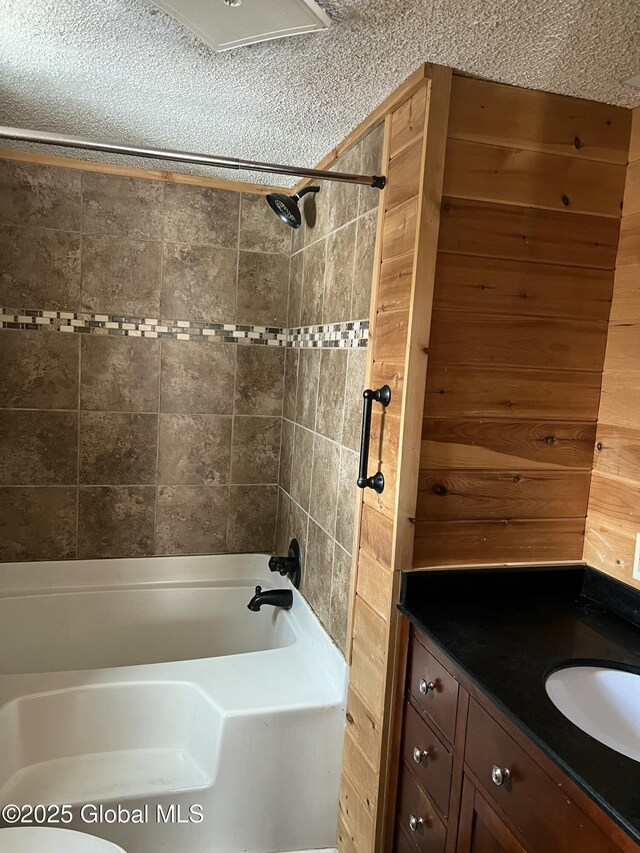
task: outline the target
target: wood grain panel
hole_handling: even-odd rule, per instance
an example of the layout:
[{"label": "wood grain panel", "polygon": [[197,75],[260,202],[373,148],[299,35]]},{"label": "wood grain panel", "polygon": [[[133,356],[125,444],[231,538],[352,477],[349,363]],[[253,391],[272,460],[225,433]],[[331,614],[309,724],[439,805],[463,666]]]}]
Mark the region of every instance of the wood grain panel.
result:
[{"label": "wood grain panel", "polygon": [[518,521],[505,522],[495,521],[460,522],[421,522],[417,524],[413,568],[454,565],[504,564],[510,562],[553,562],[581,559],[584,528],[584,519]]},{"label": "wood grain panel", "polygon": [[370,385],[374,388],[378,388],[387,383],[391,389],[392,394],[390,404],[386,407],[385,412],[389,417],[400,418],[402,413],[402,406],[404,386],[404,363],[379,361],[374,361],[371,366]]},{"label": "wood grain panel", "polygon": [[448,135],[453,138],[566,155],[574,158],[600,160],[611,163],[626,164],[631,114],[626,109],[595,102],[462,77],[454,75]]},{"label": "wood grain panel", "polygon": [[610,270],[614,268],[618,236],[618,221],[611,218],[542,210],[531,208],[454,199],[448,197],[443,200],[439,247],[439,251],[481,256],[550,263]]},{"label": "wood grain panel", "polygon": [[626,373],[636,373],[640,367],[637,356],[640,339],[640,324],[628,323],[622,324],[610,325],[607,340],[605,370],[609,373],[621,374]]},{"label": "wood grain panel", "polygon": [[356,596],[353,631],[354,639],[358,639],[372,661],[382,664],[386,662],[388,627],[384,620],[360,597]]},{"label": "wood grain panel", "polygon": [[543,420],[590,421],[596,418],[600,387],[600,373],[592,373],[540,370],[511,370],[504,368],[431,366],[428,372],[424,414],[430,418],[512,418],[516,420]]},{"label": "wood grain panel", "polygon": [[403,361],[406,347],[409,319],[409,309],[404,310],[390,311],[377,315],[375,327],[375,335],[369,345],[372,347],[374,361],[387,361],[392,362]]},{"label": "wood grain panel", "polygon": [[418,203],[417,199],[413,199],[396,208],[384,217],[382,243],[382,261],[403,255],[414,250],[415,246],[417,222]]},{"label": "wood grain panel", "polygon": [[640,159],[629,163],[626,172],[626,180],[624,198],[623,216],[628,216],[640,213]]},{"label": "wood grain panel", "polygon": [[373,660],[365,643],[359,638],[352,636],[350,683],[377,722],[381,732],[385,695],[385,678],[386,672],[384,666],[377,660]]},{"label": "wood grain panel", "polygon": [[373,764],[377,766],[380,756],[380,732],[379,723],[367,707],[354,689],[350,686],[347,697],[346,730]]},{"label": "wood grain panel", "polygon": [[471,468],[514,468],[531,469],[574,468],[590,471],[596,431],[595,423],[538,421],[425,419],[423,423],[421,468],[442,469]]},{"label": "wood grain panel", "polygon": [[599,472],[594,472],[592,478],[590,498],[589,502],[591,511],[609,519],[611,523],[620,526],[625,526],[629,529],[640,532],[640,501],[638,501],[638,484],[633,482],[627,482],[615,477],[606,476]]},{"label": "wood grain panel", "polygon": [[374,560],[362,549],[359,554],[359,560],[356,593],[383,621],[388,622],[392,604],[392,592],[393,582],[391,570]]},{"label": "wood grain panel", "polygon": [[599,422],[597,430],[597,439],[596,450],[593,457],[593,466],[595,471],[610,477],[620,477],[640,484],[640,431],[637,427],[625,427]]},{"label": "wood grain panel", "polygon": [[609,314],[613,285],[613,274],[609,271],[451,254],[440,252],[438,256],[434,308],[522,316],[562,317],[606,322]]},{"label": "wood grain panel", "polygon": [[388,519],[376,510],[365,504],[362,509],[360,544],[362,550],[378,562],[391,569],[391,546],[393,525]]},{"label": "wood grain panel", "polygon": [[583,558],[587,563],[628,584],[640,589],[640,581],[634,580],[632,576],[636,542],[636,533],[631,525],[621,525],[612,523],[611,519],[595,511],[590,504],[586,527]]},{"label": "wood grain panel", "polygon": [[355,846],[355,839],[350,831],[346,826],[342,816],[340,813],[338,823],[338,836],[337,834],[338,848],[341,853],[362,853],[364,852]]},{"label": "wood grain panel", "polygon": [[345,835],[349,844],[361,853],[370,853],[374,848],[374,838],[375,830],[374,819],[367,809],[347,775],[343,773],[339,808],[340,816],[340,836]]},{"label": "wood grain panel", "polygon": [[603,422],[633,429],[637,429],[640,418],[640,370],[636,373],[627,372],[618,374],[611,371],[606,368],[603,378],[598,419]]},{"label": "wood grain panel", "polygon": [[640,323],[640,264],[636,265],[618,266],[615,272],[614,286],[615,298],[612,302],[609,323],[614,324],[636,322]]},{"label": "wood grain panel", "polygon": [[620,235],[617,259],[617,265],[618,267],[630,264],[636,265],[640,264],[640,214],[636,214],[628,217],[623,217],[620,224]]},{"label": "wood grain panel", "polygon": [[450,197],[511,204],[544,209],[601,215],[616,218],[620,217],[625,184],[626,166],[493,145],[450,139],[448,143],[444,183],[444,194]]},{"label": "wood grain panel", "polygon": [[387,462],[394,467],[397,467],[400,432],[400,418],[390,413],[385,409],[381,410],[379,406],[372,414],[370,437],[370,460],[380,460]]},{"label": "wood grain panel", "polygon": [[370,814],[374,817],[378,790],[379,779],[376,771],[351,735],[348,728],[345,733],[343,756],[343,772],[353,780],[357,780],[359,797]]},{"label": "wood grain panel", "polygon": [[385,210],[389,211],[412,198],[417,196],[419,188],[419,179],[422,160],[422,139],[419,138],[390,161],[387,178],[388,178],[389,188],[385,196]]},{"label": "wood grain panel", "polygon": [[509,471],[421,471],[419,482],[417,518],[432,521],[470,521],[482,519],[546,519],[586,516],[589,493],[590,472],[580,471],[529,471],[525,473],[516,469]]},{"label": "wood grain panel", "polygon": [[554,369],[598,371],[602,369],[607,333],[606,323],[534,317],[507,317],[456,312],[439,311],[434,313],[429,353],[432,362],[449,366],[462,365],[491,365],[516,368],[525,367]]},{"label": "wood grain panel", "polygon": [[412,280],[415,253],[411,252],[405,255],[383,262],[381,266],[378,290],[377,309],[379,313],[397,310],[408,310],[409,304],[411,278]]},{"label": "wood grain panel", "polygon": [[385,484],[383,492],[379,495],[376,491],[369,489],[365,489],[363,498],[364,504],[376,510],[391,521],[395,519],[395,514],[397,483],[397,469],[387,461],[374,465],[370,460],[369,475],[377,470],[381,470],[384,474]]},{"label": "wood grain panel", "polygon": [[629,162],[633,162],[640,159],[640,107],[638,107],[632,111],[632,124],[631,137],[629,145]]},{"label": "wood grain panel", "polygon": [[390,158],[395,157],[400,151],[422,135],[426,116],[427,100],[427,86],[422,87],[393,113],[391,121]]}]

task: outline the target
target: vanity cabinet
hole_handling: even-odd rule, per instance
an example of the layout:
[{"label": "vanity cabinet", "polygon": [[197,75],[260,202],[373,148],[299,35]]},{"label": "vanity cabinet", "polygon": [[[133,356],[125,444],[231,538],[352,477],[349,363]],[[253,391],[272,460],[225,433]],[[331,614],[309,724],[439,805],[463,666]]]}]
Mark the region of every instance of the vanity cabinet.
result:
[{"label": "vanity cabinet", "polygon": [[499,710],[426,636],[411,627],[402,724],[394,835],[395,853],[578,853],[610,853],[640,850],[636,844]]}]

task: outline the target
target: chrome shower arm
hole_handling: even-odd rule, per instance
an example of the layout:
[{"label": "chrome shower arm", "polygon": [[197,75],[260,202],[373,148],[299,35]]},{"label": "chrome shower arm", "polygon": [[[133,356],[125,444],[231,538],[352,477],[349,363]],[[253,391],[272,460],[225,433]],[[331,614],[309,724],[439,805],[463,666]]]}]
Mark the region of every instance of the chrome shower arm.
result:
[{"label": "chrome shower arm", "polygon": [[12,127],[0,126],[0,138],[76,149],[96,151],[131,156],[208,166],[226,169],[251,171],[286,175],[297,177],[365,185],[382,189],[387,181],[383,176],[369,176],[290,166],[166,149],[144,147],[97,141],[45,131],[38,131]]}]

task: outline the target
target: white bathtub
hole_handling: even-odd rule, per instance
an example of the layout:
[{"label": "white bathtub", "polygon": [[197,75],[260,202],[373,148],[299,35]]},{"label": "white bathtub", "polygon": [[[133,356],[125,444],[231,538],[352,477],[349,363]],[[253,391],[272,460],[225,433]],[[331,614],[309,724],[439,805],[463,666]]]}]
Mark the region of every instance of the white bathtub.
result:
[{"label": "white bathtub", "polygon": [[[74,817],[71,827],[108,839],[131,853],[265,853],[335,848],[347,667],[297,590],[291,612],[266,606],[257,614],[246,607],[258,582],[263,588],[290,585],[267,570],[267,556],[160,558],[0,565],[0,804],[69,804]],[[145,823],[129,822],[134,815]]]}]

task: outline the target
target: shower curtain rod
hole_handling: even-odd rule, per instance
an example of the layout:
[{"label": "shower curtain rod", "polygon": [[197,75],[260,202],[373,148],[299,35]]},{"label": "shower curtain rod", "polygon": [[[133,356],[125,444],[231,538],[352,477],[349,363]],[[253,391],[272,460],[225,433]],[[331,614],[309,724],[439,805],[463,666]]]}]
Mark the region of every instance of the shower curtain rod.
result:
[{"label": "shower curtain rod", "polygon": [[227,169],[254,171],[355,184],[361,184],[382,189],[387,181],[383,176],[368,176],[324,170],[301,168],[283,165],[172,150],[148,148],[105,142],[97,142],[81,138],[43,131],[38,131],[12,127],[0,126],[0,138],[79,149],[90,150],[133,156],[209,166]]}]

